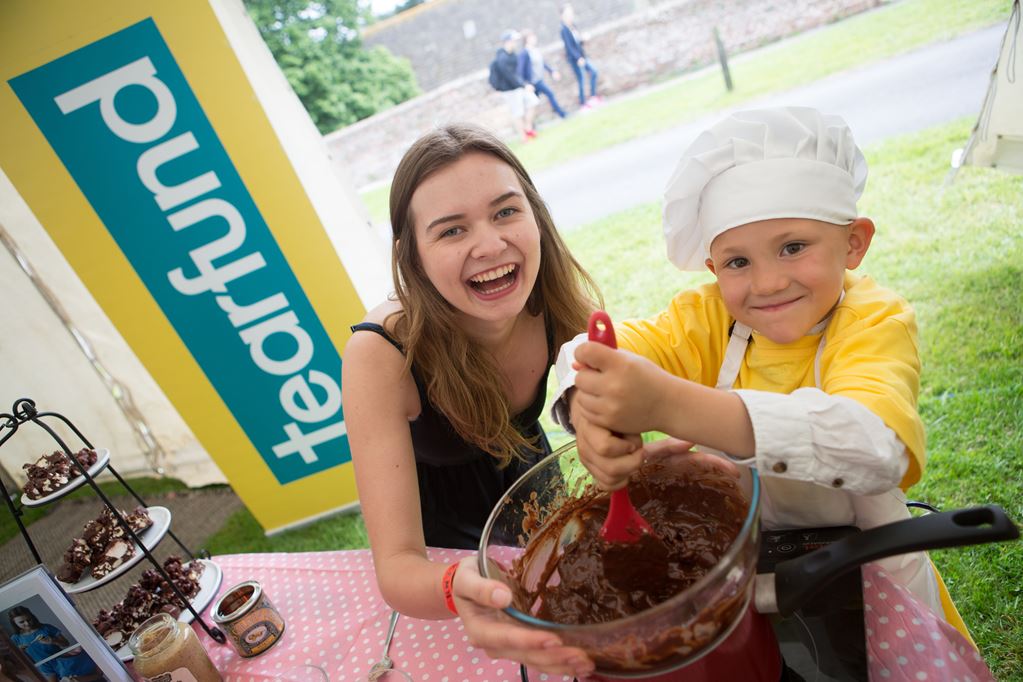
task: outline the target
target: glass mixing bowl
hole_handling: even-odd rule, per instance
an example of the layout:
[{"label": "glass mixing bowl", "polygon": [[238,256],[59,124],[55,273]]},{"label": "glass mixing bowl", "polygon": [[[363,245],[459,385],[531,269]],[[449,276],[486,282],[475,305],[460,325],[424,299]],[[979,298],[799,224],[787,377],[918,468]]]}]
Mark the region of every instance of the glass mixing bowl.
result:
[{"label": "glass mixing bowl", "polygon": [[[565,516],[575,500],[595,489],[593,480],[579,460],[574,442],[564,446],[535,465],[512,486],[494,508],[482,533],[479,556],[481,575],[508,583],[514,596],[512,605],[504,611],[521,624],[557,633],[564,643],[584,649],[595,664],[597,673],[623,678],[639,678],[669,671],[690,664],[711,651],[728,636],[743,617],[752,594],[758,554],[760,485],[755,469],[737,466],[739,488],[748,505],[737,536],[715,565],[705,575],[678,594],[649,609],[611,621],[593,624],[562,624],[538,618],[536,606],[527,603],[525,592],[543,578],[550,586],[560,579],[556,571],[547,578],[548,557],[574,541],[574,533],[566,531]],[[711,466],[722,467],[721,461],[708,453],[675,455],[660,459],[659,476],[690,476]],[[643,504],[637,503],[637,510],[643,515]],[[532,540],[531,551],[525,549]]]}]

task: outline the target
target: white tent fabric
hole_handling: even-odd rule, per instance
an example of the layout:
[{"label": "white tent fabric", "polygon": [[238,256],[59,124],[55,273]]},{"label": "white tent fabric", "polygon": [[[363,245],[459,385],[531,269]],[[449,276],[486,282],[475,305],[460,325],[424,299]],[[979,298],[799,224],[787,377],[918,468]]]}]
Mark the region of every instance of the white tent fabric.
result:
[{"label": "white tent fabric", "polygon": [[[123,476],[157,475],[161,472],[195,486],[226,481],[223,475],[69,265],[4,172],[0,169],[0,287],[6,303],[0,328],[0,413],[9,413],[15,400],[30,397],[40,411],[59,412],[69,419],[95,447],[110,449],[112,466]],[[25,423],[0,449],[0,466],[19,486],[25,479],[22,466],[60,448],[44,430],[31,423]],[[73,433],[51,418],[46,420],[73,450],[82,446]]]},{"label": "white tent fabric", "polygon": [[1020,0],[1014,0],[1006,32],[1002,44],[998,61],[992,73],[991,80],[978,120],[964,149],[960,165],[971,164],[976,166],[991,167],[1015,173],[1023,173],[1023,80],[1023,23],[1021,17]]}]

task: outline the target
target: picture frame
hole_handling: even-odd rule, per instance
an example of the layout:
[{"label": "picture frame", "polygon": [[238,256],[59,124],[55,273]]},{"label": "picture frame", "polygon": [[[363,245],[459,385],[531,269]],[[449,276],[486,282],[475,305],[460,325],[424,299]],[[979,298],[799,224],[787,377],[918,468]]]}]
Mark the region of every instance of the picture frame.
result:
[{"label": "picture frame", "polygon": [[20,682],[55,682],[64,677],[71,677],[82,682],[131,682],[134,678],[107,643],[84,618],[47,568],[40,564],[0,586],[0,661],[6,676]]}]

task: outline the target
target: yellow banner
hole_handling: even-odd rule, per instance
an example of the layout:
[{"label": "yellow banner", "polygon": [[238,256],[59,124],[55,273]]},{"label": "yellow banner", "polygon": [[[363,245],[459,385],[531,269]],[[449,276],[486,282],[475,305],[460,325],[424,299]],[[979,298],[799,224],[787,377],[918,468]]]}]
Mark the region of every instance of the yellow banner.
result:
[{"label": "yellow banner", "polygon": [[[77,273],[264,528],[274,530],[353,503],[357,499],[340,399],[341,353],[351,325],[365,310],[284,150],[289,141],[277,138],[210,4],[201,0],[145,0],[97,3],[8,0],[0,4],[0,165]],[[72,406],[52,406],[59,411],[73,412]],[[90,425],[78,425],[88,437]]]}]

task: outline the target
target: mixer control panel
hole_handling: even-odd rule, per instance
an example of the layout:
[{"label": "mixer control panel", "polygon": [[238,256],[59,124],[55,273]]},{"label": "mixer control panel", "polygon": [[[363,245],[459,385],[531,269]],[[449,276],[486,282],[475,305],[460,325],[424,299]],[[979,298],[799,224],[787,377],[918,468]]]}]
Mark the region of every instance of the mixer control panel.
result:
[{"label": "mixer control panel", "polygon": [[855,527],[848,526],[771,530],[761,530],[761,542],[757,573],[772,573],[777,562],[797,557],[825,546],[860,530]]}]

